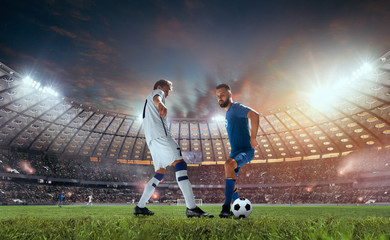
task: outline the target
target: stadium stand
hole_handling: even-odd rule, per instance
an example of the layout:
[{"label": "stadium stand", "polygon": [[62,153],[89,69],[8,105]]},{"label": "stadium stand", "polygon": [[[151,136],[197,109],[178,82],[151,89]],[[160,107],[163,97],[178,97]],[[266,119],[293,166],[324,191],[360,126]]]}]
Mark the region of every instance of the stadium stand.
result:
[{"label": "stadium stand", "polygon": [[[337,99],[323,109],[306,101],[261,113],[259,131],[257,137],[260,146],[256,149],[254,161],[242,168],[238,182],[241,194],[256,203],[362,203],[373,199],[377,202],[389,202],[388,192],[390,185],[388,177],[390,173],[389,147],[390,139],[390,52],[373,62],[371,68],[362,68],[351,74],[350,81],[341,86],[333,97]],[[4,204],[39,204],[56,202],[58,192],[64,190],[69,193],[68,202],[82,201],[87,193],[93,192],[97,202],[127,203],[139,198],[140,193],[138,189],[154,172],[150,153],[146,144],[141,122],[137,116],[109,112],[89,107],[68,98],[60,96],[54,91],[0,63],[0,202]],[[170,119],[170,130],[184,152],[202,153],[200,161],[189,162],[189,172],[196,198],[202,198],[204,203],[219,203],[223,201],[223,163],[231,150],[223,122],[217,119]],[[180,198],[173,169],[167,171],[164,182],[158,186],[163,197],[154,199],[161,203],[171,203]]]}]

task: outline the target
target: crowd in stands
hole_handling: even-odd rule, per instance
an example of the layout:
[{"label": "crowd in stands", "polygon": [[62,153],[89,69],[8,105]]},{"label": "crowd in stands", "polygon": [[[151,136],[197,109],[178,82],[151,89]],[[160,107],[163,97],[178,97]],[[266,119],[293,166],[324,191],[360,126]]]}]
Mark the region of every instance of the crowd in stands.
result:
[{"label": "crowd in stands", "polygon": [[[303,186],[285,187],[278,187],[240,188],[239,191],[240,196],[250,199],[252,203],[287,204],[291,203],[296,204],[354,204],[365,203],[370,200],[379,203],[390,203],[390,187],[382,187],[361,189],[355,188],[350,184],[344,185],[327,185],[307,187]],[[124,204],[133,204],[137,202],[141,196],[143,189],[137,188],[100,188],[29,184],[24,183],[22,184],[9,181],[0,181],[0,204],[54,204],[58,202],[59,193],[65,192],[65,203],[70,204],[87,202],[87,197],[92,194],[94,203],[107,204],[117,203]],[[202,199],[203,203],[222,203],[224,200],[224,188],[193,188],[194,194],[196,199]],[[170,188],[158,187],[150,202],[155,202],[169,204],[176,204],[177,199],[184,198],[178,188]]]},{"label": "crowd in stands", "polygon": [[[254,164],[247,164],[241,168],[237,182],[241,195],[256,203],[275,203],[280,204],[292,202],[297,203],[361,203],[373,198],[377,202],[390,202],[390,185],[374,185],[370,188],[360,187],[355,183],[359,181],[360,174],[365,173],[390,172],[390,156],[388,148],[378,151],[352,153],[346,156],[322,159]],[[93,194],[95,203],[131,203],[138,200],[142,194],[143,184],[154,175],[154,167],[150,165],[142,165],[118,163],[113,160],[103,159],[99,162],[93,162],[86,158],[82,158],[49,156],[41,153],[22,152],[11,149],[0,149],[0,173],[6,173],[21,174],[31,176],[41,176],[60,179],[73,179],[109,182],[122,182],[133,183],[133,187],[114,187],[76,186],[29,182],[20,183],[9,178],[0,178],[0,203],[11,203],[18,199],[27,204],[54,203],[58,200],[58,194],[62,191],[67,193],[67,199],[68,203],[83,202],[89,194]],[[221,203],[224,199],[224,165],[203,165],[194,167],[188,167],[188,172],[191,182],[194,186],[195,198],[201,198],[206,203]],[[157,190],[157,194],[153,200],[162,203],[174,203],[177,199],[182,198],[180,190],[176,186],[175,172],[173,167],[168,167],[162,185]]]},{"label": "crowd in stands", "polygon": [[[253,203],[262,204],[289,204],[290,202],[293,204],[358,204],[365,203],[370,200],[373,200],[378,203],[385,203],[390,204],[390,187],[383,187],[368,189],[356,189],[349,185],[339,185],[331,186],[302,187],[279,187],[277,188],[269,187],[253,189],[249,188],[239,188],[239,195],[248,199]],[[201,189],[195,189],[193,194],[202,198],[203,202],[210,203],[223,203],[224,199],[224,189],[209,189],[205,190]]]},{"label": "crowd in stands", "polygon": [[65,203],[78,203],[87,202],[87,197],[92,194],[93,196],[93,202],[100,203],[132,203],[142,195],[133,189],[120,188],[102,188],[82,187],[50,185],[27,184],[25,183],[21,184],[10,181],[0,181],[0,203],[6,203],[10,204],[14,203],[37,204],[54,204],[58,202],[60,193],[63,192],[65,195]]}]

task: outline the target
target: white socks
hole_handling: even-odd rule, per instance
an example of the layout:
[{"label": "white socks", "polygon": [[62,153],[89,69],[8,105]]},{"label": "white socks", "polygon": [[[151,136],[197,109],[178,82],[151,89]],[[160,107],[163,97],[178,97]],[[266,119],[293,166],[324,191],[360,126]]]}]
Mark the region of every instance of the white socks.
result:
[{"label": "white socks", "polygon": [[160,180],[156,179],[158,178],[153,177],[146,185],[143,193],[140,200],[139,201],[137,205],[138,207],[143,208],[146,206],[146,202],[150,199],[155,190],[155,189],[158,185],[160,181]]},{"label": "white socks", "polygon": [[176,179],[181,190],[183,194],[186,204],[187,208],[192,209],[196,207],[195,201],[194,199],[194,195],[192,190],[192,186],[188,178],[187,174],[187,170],[178,170],[180,171],[176,171]]},{"label": "white socks", "polygon": [[[180,189],[184,197],[186,204],[187,208],[192,209],[196,207],[192,186],[188,178],[187,171],[187,164],[183,161],[175,165],[176,175],[176,179],[178,183]],[[137,205],[138,207],[143,208],[146,206],[146,202],[150,199],[155,190],[155,189],[163,178],[164,174],[157,173],[146,185],[143,193]]]}]

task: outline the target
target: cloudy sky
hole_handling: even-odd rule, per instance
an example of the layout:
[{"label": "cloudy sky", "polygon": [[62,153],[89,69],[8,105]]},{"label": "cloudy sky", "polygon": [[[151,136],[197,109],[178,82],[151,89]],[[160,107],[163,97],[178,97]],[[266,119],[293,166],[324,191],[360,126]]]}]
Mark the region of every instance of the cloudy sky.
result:
[{"label": "cloudy sky", "polygon": [[174,90],[167,99],[169,117],[210,117],[221,111],[214,96],[216,85],[224,81],[233,87],[233,99],[262,112],[299,101],[304,101],[308,92],[317,85],[334,82],[342,76],[348,75],[366,61],[370,62],[390,50],[390,1],[318,1],[281,0],[265,1],[225,0],[221,1],[207,0],[183,0],[91,1],[49,0],[43,1],[1,0],[0,17],[0,61],[23,75],[28,75],[46,85],[52,86],[63,95],[73,98],[81,103],[105,110],[140,116],[146,96],[152,91],[153,83],[162,78],[169,79],[174,83]]}]

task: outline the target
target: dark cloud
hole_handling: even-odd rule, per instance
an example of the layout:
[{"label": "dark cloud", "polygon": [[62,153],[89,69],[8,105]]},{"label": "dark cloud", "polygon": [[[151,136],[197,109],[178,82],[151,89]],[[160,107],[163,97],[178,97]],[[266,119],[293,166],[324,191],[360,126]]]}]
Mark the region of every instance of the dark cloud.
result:
[{"label": "dark cloud", "polygon": [[364,61],[371,61],[390,49],[390,34],[388,24],[390,18],[389,1],[279,1],[275,2],[257,1],[149,0],[106,3],[102,1],[60,1],[56,0],[38,1],[12,1],[6,0],[0,10],[0,61],[23,74],[29,74],[43,82],[54,86],[63,94],[83,103],[102,109],[136,115],[142,110],[145,97],[151,92],[154,82],[164,77],[174,82],[174,92],[167,100],[171,117],[205,118],[225,112],[218,106],[215,96],[215,85],[224,82],[231,84],[233,91],[233,99],[249,106],[260,112],[304,100],[306,94],[316,84],[335,81],[339,76],[346,75]]},{"label": "dark cloud", "polygon": [[71,33],[72,32],[66,31],[66,30],[55,26],[51,26],[50,29],[56,33],[61,35],[64,36],[72,38],[76,38],[77,37],[76,35]]}]

